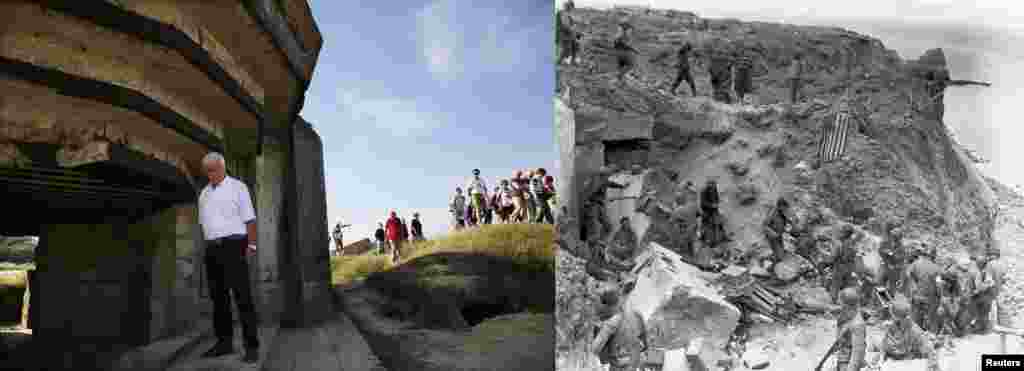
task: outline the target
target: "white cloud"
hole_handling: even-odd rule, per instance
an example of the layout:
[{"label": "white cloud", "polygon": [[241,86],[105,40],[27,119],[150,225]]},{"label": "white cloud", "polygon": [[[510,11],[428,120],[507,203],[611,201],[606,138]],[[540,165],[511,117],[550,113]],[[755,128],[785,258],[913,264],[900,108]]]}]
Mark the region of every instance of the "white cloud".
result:
[{"label": "white cloud", "polygon": [[503,10],[474,7],[454,0],[435,0],[416,14],[418,43],[422,59],[435,79],[442,83],[473,77],[477,74],[515,71],[509,66],[520,66],[530,64],[537,56],[537,41],[545,39],[537,34],[549,31],[551,24],[544,23],[531,27],[522,27],[515,24],[515,18],[502,14]]},{"label": "white cloud", "polygon": [[437,113],[426,109],[415,100],[378,94],[369,94],[362,90],[350,89],[338,93],[338,104],[343,112],[351,121],[359,123],[369,123],[381,129],[389,130],[396,136],[418,135],[428,132],[441,126],[443,121]]},{"label": "white cloud", "polygon": [[455,23],[455,14],[456,8],[454,2],[447,0],[439,0],[431,3],[416,14],[417,34],[420,50],[429,70],[438,80],[446,82],[457,79],[462,73],[464,61],[460,58],[464,48],[464,43],[458,31],[450,26]]}]

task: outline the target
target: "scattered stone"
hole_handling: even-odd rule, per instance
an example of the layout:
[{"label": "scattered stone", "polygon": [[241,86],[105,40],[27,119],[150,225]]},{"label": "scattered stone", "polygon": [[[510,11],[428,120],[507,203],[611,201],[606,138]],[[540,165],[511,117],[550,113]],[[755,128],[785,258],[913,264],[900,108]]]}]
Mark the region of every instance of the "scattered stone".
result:
[{"label": "scattered stone", "polygon": [[719,273],[721,273],[727,276],[736,277],[748,272],[748,269],[746,268],[735,265],[731,265],[728,267]]},{"label": "scattered stone", "polygon": [[749,318],[752,322],[757,323],[762,323],[766,324],[775,322],[773,319],[765,315],[758,313],[750,313]]},{"label": "scattered stone", "polygon": [[743,361],[745,366],[751,369],[758,370],[763,369],[768,367],[770,363],[770,355],[762,349],[752,349],[747,351],[743,355]]},{"label": "scattered stone", "polygon": [[813,265],[804,258],[794,253],[787,253],[785,257],[778,263],[773,266],[773,272],[775,277],[785,282],[793,281],[804,273],[813,269]]},{"label": "scattered stone", "polygon": [[761,266],[754,266],[749,269],[750,274],[759,277],[767,278],[772,276],[767,269]]},{"label": "scattered stone", "polygon": [[[721,352],[738,323],[741,314],[739,310],[708,285],[706,281],[701,278],[699,269],[682,261],[679,255],[656,244],[651,244],[648,249],[636,262],[639,269],[636,286],[628,298],[627,305],[644,316],[649,333],[653,335],[649,340],[651,347],[671,349],[688,346],[689,341],[701,336],[706,346],[712,350],[706,360],[710,363],[725,356]],[[694,308],[702,308],[699,317],[691,314]]]},{"label": "scattered stone", "polygon": [[741,206],[748,206],[753,205],[757,201],[760,192],[758,188],[755,184],[751,183],[744,183],[737,186],[737,200]]},{"label": "scattered stone", "polygon": [[749,171],[749,167],[745,164],[734,162],[732,162],[726,165],[727,169],[735,176],[741,177],[746,175]]}]

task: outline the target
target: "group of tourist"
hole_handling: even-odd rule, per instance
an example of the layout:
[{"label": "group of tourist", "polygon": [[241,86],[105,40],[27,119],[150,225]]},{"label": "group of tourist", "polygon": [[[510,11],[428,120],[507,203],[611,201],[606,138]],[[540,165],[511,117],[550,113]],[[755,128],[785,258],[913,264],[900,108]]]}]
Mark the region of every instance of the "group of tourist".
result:
[{"label": "group of tourist", "polygon": [[485,181],[481,178],[479,169],[475,169],[465,188],[457,187],[454,196],[449,204],[454,230],[460,230],[464,228],[487,224],[532,223],[554,223],[552,211],[556,204],[554,177],[547,174],[546,168],[538,168],[534,170],[518,170],[510,179],[503,179],[493,189],[489,189]]},{"label": "group of tourist", "polygon": [[[401,255],[401,249],[404,242],[413,241],[421,241],[425,240],[419,213],[413,213],[411,222],[407,223],[405,218],[399,218],[396,211],[391,211],[388,219],[384,222],[379,222],[374,234],[374,242],[377,253],[382,254],[391,254],[393,262],[397,262]],[[336,226],[332,234],[337,248],[336,252],[338,256],[343,254],[342,230],[352,225],[349,224],[343,225],[340,221]]]}]

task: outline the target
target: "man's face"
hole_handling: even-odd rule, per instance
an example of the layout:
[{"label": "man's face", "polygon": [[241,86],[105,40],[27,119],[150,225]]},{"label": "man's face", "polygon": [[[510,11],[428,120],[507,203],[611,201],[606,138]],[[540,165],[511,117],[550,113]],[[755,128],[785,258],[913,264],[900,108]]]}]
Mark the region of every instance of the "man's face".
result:
[{"label": "man's face", "polygon": [[204,170],[206,174],[209,181],[213,184],[219,184],[221,180],[225,177],[225,171],[224,167],[217,161],[208,161],[203,164]]}]

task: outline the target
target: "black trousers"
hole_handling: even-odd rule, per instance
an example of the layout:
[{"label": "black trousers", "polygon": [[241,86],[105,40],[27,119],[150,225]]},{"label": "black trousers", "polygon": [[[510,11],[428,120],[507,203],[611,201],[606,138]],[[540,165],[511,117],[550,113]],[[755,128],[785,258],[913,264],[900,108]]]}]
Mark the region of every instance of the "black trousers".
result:
[{"label": "black trousers", "polygon": [[259,348],[259,342],[257,331],[257,314],[255,310],[249,274],[248,263],[245,254],[247,247],[247,239],[243,236],[235,238],[228,238],[219,243],[208,241],[205,256],[205,262],[209,286],[209,293],[214,305],[214,327],[216,336],[221,343],[232,344],[234,331],[229,292],[233,293],[235,302],[240,315],[245,348]]}]

